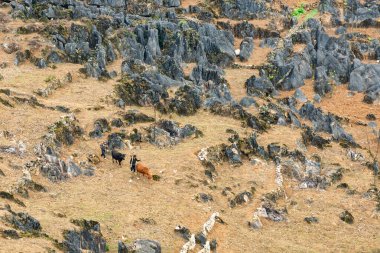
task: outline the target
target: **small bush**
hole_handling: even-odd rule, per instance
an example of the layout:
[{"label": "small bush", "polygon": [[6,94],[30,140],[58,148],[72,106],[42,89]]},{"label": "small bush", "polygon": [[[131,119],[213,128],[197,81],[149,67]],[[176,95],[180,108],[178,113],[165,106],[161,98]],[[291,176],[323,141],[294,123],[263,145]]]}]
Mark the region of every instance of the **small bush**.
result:
[{"label": "small bush", "polygon": [[297,17],[297,18],[302,15],[305,14],[306,11],[305,10],[303,5],[302,3],[301,7],[294,9],[292,13],[292,16]]}]

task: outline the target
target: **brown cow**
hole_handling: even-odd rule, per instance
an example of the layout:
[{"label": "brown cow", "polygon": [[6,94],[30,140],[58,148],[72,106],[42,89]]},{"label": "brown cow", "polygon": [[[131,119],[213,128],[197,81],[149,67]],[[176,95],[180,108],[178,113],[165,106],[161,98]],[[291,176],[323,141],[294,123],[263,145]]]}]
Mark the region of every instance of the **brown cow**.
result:
[{"label": "brown cow", "polygon": [[143,164],[139,163],[138,164],[137,162],[136,167],[137,172],[141,173],[142,175],[147,177],[148,179],[152,179],[152,174],[149,168],[144,166]]}]

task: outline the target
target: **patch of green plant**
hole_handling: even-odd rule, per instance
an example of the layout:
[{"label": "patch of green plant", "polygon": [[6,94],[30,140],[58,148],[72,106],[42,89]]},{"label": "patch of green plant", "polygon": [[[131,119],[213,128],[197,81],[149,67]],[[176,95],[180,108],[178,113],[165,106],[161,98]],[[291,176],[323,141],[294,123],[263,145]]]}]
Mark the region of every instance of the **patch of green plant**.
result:
[{"label": "patch of green plant", "polygon": [[291,15],[294,17],[300,18],[299,17],[304,14],[305,14],[306,10],[304,8],[304,4],[301,4],[301,7],[294,9]]}]

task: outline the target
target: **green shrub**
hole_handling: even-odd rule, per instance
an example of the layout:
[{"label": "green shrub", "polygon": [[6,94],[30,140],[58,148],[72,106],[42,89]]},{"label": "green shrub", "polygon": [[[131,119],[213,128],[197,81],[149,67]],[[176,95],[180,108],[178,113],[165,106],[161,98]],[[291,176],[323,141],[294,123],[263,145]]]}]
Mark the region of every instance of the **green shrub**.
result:
[{"label": "green shrub", "polygon": [[304,8],[304,6],[305,5],[301,4],[301,7],[294,9],[292,13],[292,16],[297,17],[297,18],[304,14],[306,12]]}]

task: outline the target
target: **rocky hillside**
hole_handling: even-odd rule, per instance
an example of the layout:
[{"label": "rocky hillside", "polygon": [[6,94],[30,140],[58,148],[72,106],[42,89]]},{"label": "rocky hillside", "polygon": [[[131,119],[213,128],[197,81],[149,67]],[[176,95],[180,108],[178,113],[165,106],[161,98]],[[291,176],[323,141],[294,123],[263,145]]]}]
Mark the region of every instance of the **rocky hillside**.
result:
[{"label": "rocky hillside", "polygon": [[[375,0],[323,0],[317,1],[239,0],[2,0],[0,7],[0,252],[125,252],[148,253],[173,252],[380,252],[380,192],[379,188],[380,120],[380,3]],[[129,162],[131,155],[137,155],[139,172],[132,173]],[[100,146],[107,152],[102,158]],[[120,165],[112,158],[123,159]]]}]

